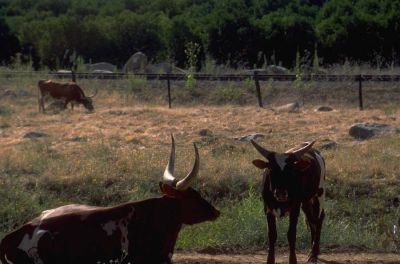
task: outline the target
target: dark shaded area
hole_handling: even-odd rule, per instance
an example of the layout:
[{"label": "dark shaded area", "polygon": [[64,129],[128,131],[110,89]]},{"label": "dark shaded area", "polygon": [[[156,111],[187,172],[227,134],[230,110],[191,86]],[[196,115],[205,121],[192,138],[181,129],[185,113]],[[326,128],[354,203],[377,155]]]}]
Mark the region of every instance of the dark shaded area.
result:
[{"label": "dark shaded area", "polygon": [[[52,69],[63,68],[70,68],[71,60],[80,57],[86,62],[108,61],[121,67],[132,54],[138,51],[144,52],[152,62],[166,60],[173,61],[180,67],[194,66],[199,70],[207,58],[217,63],[236,68],[245,67],[255,68],[267,64],[282,65],[286,67],[295,67],[296,58],[302,58],[301,64],[311,66],[317,60],[321,64],[341,63],[348,61],[359,63],[367,62],[375,66],[386,67],[399,63],[398,55],[400,51],[400,4],[396,1],[384,0],[380,1],[364,0],[285,0],[276,1],[264,0],[209,0],[200,1],[160,0],[149,1],[139,0],[117,0],[113,1],[97,0],[84,1],[46,0],[29,1],[9,0],[0,2],[0,40],[1,49],[0,62],[9,63],[16,52],[22,51],[25,60],[30,59],[36,69],[43,65]],[[196,65],[189,65],[189,42],[197,43],[200,47],[190,55],[195,57]],[[71,59],[71,53],[78,55]]]}]

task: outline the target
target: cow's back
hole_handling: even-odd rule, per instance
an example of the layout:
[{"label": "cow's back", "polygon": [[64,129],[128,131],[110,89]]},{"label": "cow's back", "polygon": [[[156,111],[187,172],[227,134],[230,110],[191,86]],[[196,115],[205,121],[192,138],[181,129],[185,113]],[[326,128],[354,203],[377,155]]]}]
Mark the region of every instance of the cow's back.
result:
[{"label": "cow's back", "polygon": [[71,100],[77,100],[83,97],[84,97],[83,91],[82,90],[77,84],[72,82],[70,83],[61,83],[55,82],[51,80],[46,80],[48,81],[41,80],[38,84],[39,89],[42,96],[46,96],[48,95],[54,98],[58,99],[63,98]]}]

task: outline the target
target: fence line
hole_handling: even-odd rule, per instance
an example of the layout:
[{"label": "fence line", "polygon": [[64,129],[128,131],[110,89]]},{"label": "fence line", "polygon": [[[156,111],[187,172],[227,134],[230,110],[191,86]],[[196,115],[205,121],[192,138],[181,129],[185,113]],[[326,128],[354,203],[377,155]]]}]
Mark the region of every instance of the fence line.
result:
[{"label": "fence line", "polygon": [[[358,91],[359,109],[363,111],[363,81],[376,82],[396,82],[400,81],[400,75],[386,75],[358,74],[348,75],[326,74],[303,74],[299,75],[291,74],[263,74],[255,70],[253,73],[243,74],[219,74],[219,75],[199,73],[194,73],[191,78],[201,81],[237,81],[254,80],[259,107],[263,107],[263,103],[259,81],[284,81],[288,82],[299,81],[321,81],[336,82],[351,81],[358,82]],[[144,78],[148,80],[154,80],[167,81],[169,108],[172,108],[171,89],[170,81],[183,81],[187,80],[187,74],[157,74],[135,73],[107,73],[67,72],[47,72],[11,71],[9,72],[0,72],[0,78],[13,78],[28,77],[43,76],[43,75],[55,78],[76,80],[77,79],[99,79],[112,80],[134,78]]]}]

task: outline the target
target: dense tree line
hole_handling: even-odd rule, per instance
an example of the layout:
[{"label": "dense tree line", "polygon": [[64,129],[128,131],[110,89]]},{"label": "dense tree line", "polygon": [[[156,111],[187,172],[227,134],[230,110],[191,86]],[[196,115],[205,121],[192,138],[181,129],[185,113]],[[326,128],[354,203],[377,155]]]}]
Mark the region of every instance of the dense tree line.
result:
[{"label": "dense tree line", "polygon": [[121,66],[135,51],[143,51],[152,61],[173,60],[178,66],[186,67],[187,57],[185,50],[190,42],[200,44],[197,67],[208,58],[219,64],[227,64],[233,67],[259,67],[265,63],[272,64],[281,64],[288,67],[293,67],[297,51],[311,62],[313,54],[318,54],[319,61],[325,64],[338,63],[348,60],[356,62],[381,63],[398,63],[400,51],[400,0],[205,0],[31,0],[0,0],[0,63],[5,64],[9,62],[16,52],[22,53],[25,59],[33,59],[36,67],[45,66],[56,68],[63,65],[73,51],[87,62],[107,61]]}]

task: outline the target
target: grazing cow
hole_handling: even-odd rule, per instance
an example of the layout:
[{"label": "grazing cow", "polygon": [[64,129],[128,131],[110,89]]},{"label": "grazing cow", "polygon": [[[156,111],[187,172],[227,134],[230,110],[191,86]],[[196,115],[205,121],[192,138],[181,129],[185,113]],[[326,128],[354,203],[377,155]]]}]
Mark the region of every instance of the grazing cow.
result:
[{"label": "grazing cow", "polygon": [[199,193],[190,187],[199,170],[199,154],[195,144],[195,160],[193,169],[186,177],[178,181],[173,175],[175,158],[175,146],[173,136],[169,161],[164,173],[162,182],[159,183],[163,197],[150,199],[137,202],[130,202],[112,207],[99,207],[73,204],[46,211],[39,216],[8,235],[0,243],[0,259],[3,264],[24,264],[28,263],[41,264],[51,264],[56,263],[71,264],[109,263],[109,261],[118,259],[122,263],[157,264],[170,264],[176,240],[183,224],[191,225],[210,220],[214,220],[221,214],[213,206],[201,197]]},{"label": "grazing cow", "polygon": [[39,98],[39,112],[45,112],[44,106],[44,102],[46,97],[51,97],[55,99],[61,99],[65,100],[64,109],[66,109],[67,105],[70,101],[73,109],[73,103],[75,102],[79,104],[83,104],[85,108],[90,111],[94,110],[92,99],[96,94],[97,90],[93,95],[89,96],[85,96],[83,91],[77,84],[72,82],[70,83],[60,83],[49,80],[41,80],[38,82]]},{"label": "grazing cow", "polygon": [[325,163],[323,158],[319,152],[311,147],[315,141],[310,143],[306,142],[301,146],[297,148],[293,148],[283,153],[277,153],[264,148],[252,140],[251,142],[256,149],[266,160],[254,160],[253,164],[260,169],[264,169],[263,176],[263,187],[262,194],[264,202],[264,210],[267,215],[269,247],[267,262],[269,264],[275,263],[275,243],[277,238],[276,223],[276,217],[281,217],[289,214],[289,229],[287,235],[290,250],[289,263],[293,264],[297,263],[295,249],[297,221],[301,207],[306,216],[307,222],[311,231],[311,237],[312,249],[308,261],[315,263],[320,252],[319,246],[322,223],[325,215],[323,205],[325,194],[324,186],[325,172]]}]

